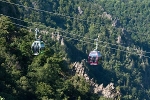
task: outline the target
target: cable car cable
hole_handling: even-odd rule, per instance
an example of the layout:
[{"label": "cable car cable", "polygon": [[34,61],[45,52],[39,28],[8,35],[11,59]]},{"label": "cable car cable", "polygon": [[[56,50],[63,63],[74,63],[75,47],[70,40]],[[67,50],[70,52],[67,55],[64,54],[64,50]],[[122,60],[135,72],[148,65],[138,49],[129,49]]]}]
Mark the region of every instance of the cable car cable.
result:
[{"label": "cable car cable", "polygon": [[[1,0],[0,1],[3,2],[8,3],[14,5],[22,7],[27,8],[38,11],[48,13],[57,15],[69,18],[71,18],[83,21],[90,22],[96,24],[100,24],[102,23],[97,23],[90,21],[78,18],[73,17],[66,15],[61,14],[48,11],[44,10],[38,9],[31,7],[26,6],[18,4],[5,1]],[[117,45],[115,44],[113,44],[113,45]],[[143,35],[143,34],[142,33],[142,35]],[[144,34],[144,36],[145,36],[145,35]],[[111,45],[112,45],[112,44],[111,44]]]},{"label": "cable car cable", "polygon": [[[122,50],[110,47],[106,46],[108,47],[104,46],[101,46],[103,47],[116,50],[124,52],[131,54],[138,55],[146,58],[150,58],[150,56],[140,55],[142,54],[137,54],[124,50]],[[94,44],[95,43],[88,42],[84,40],[81,40],[69,37],[60,35],[63,37],[75,40],[86,43],[90,44]],[[12,24],[19,25],[17,26],[25,27],[31,29],[30,27],[25,26],[18,24],[12,22]],[[56,30],[60,31],[61,30],[55,29]],[[52,29],[54,29],[53,27]]]},{"label": "cable car cable", "polygon": [[[42,12],[53,14],[65,17],[70,18],[71,18],[83,21],[90,22],[96,24],[100,24],[102,23],[97,23],[90,21],[84,20],[82,19],[69,16],[57,13],[51,12],[44,10],[38,9],[31,7],[26,6],[18,4],[5,1],[1,0],[0,1],[3,2],[11,4],[22,7],[26,8],[30,8],[30,9]],[[117,45],[115,44],[110,44],[113,45]],[[118,45],[121,47],[124,47],[122,46]],[[105,43],[102,41],[101,41],[101,42]],[[84,36],[84,38],[85,38],[85,37]]]},{"label": "cable car cable", "polygon": [[[18,6],[31,9],[34,10],[47,13],[53,14],[65,17],[72,19],[76,19],[82,21],[88,22],[96,24],[100,25],[99,24],[101,25],[101,23],[98,23],[91,21],[86,20],[79,18],[72,17],[68,15],[64,15],[59,13],[56,13],[48,11],[35,8],[27,6],[26,6],[19,4],[14,3],[6,1],[0,0],[2,2],[7,3]],[[142,34],[142,36],[147,36],[143,34]]]},{"label": "cable car cable", "polygon": [[[109,43],[104,41],[100,41],[99,39],[99,43],[104,43],[116,46],[125,48],[126,49],[128,47],[117,45],[118,44]],[[33,24],[33,22],[26,21],[16,18],[2,14],[0,14],[1,15],[7,16],[7,17],[21,21],[22,21]],[[95,39],[88,38],[78,35],[72,33],[71,35],[78,36],[82,38],[88,39],[89,40],[93,40],[94,42]],[[67,33],[71,33],[70,32],[62,30],[61,31],[62,32]],[[145,53],[150,53],[150,52],[142,51]],[[57,29],[54,28],[50,28],[55,30]],[[132,48],[132,50],[136,50],[134,49]],[[38,23],[37,25],[39,25]],[[60,30],[59,29],[59,31],[60,31]]]},{"label": "cable car cable", "polygon": [[[18,24],[14,23],[14,24],[19,26],[24,27],[31,29],[30,27],[25,26]],[[125,52],[125,50],[115,49],[117,48],[108,47],[108,48],[121,51]],[[71,39],[77,40],[83,42],[85,41],[83,39],[82,41],[78,39],[73,38]],[[53,28],[49,28],[52,29],[56,30],[60,31],[60,30]],[[131,53],[131,54],[133,53],[126,50],[126,52]],[[150,52],[143,52],[146,53],[150,53]],[[66,31],[61,31],[64,32],[66,33]],[[148,57],[150,56],[146,56],[144,57]],[[93,43],[92,43],[90,44],[95,44]],[[141,55],[139,54],[138,54],[136,55]],[[93,38],[92,40],[94,40]],[[90,43],[89,41],[88,43]],[[104,45],[103,47],[105,47]],[[86,42],[87,44],[87,41]],[[98,43],[99,43],[99,42],[98,41]],[[106,41],[106,43],[107,43],[107,42]]]},{"label": "cable car cable", "polygon": [[102,23],[98,23],[86,20],[79,18],[72,17],[68,15],[64,15],[59,13],[56,13],[48,11],[35,8],[27,6],[26,6],[19,4],[14,3],[1,0],[0,1],[6,3],[7,3],[18,6],[31,9],[37,11],[48,13],[57,15],[68,18],[72,19],[76,19],[81,21],[90,22],[96,24],[100,24]]}]

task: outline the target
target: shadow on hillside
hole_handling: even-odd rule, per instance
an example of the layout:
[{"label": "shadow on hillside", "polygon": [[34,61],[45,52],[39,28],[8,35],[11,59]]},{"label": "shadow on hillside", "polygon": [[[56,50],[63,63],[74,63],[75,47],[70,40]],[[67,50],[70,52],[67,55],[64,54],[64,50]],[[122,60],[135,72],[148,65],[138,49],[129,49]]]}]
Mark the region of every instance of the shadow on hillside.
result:
[{"label": "shadow on hillside", "polygon": [[94,66],[95,65],[92,66],[88,64],[87,65],[88,69],[87,67],[88,73],[88,74],[91,80],[93,78],[96,83],[101,84],[103,83],[104,86],[108,85],[110,82],[113,82],[114,84],[113,79],[115,77],[116,77],[115,73],[105,69],[103,69],[102,65]]},{"label": "shadow on hillside", "polygon": [[69,44],[71,43],[65,42],[66,46],[67,46],[66,51],[68,54],[68,58],[70,58],[70,61],[73,62],[80,62],[82,61],[80,60],[87,59],[88,56],[83,52],[79,50],[73,45]]}]

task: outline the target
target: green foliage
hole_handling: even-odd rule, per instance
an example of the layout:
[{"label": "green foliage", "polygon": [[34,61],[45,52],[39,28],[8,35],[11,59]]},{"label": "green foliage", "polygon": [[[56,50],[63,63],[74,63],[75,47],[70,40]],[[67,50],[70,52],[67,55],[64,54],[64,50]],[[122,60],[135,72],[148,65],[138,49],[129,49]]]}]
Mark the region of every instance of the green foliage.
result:
[{"label": "green foliage", "polygon": [[[33,35],[30,35],[31,33],[24,29],[18,28],[17,27],[13,25],[11,20],[7,18],[2,16],[0,19],[2,19],[1,24],[1,38],[0,38],[2,41],[0,45],[4,48],[1,48],[0,55],[1,60],[0,63],[0,75],[1,73],[0,80],[1,78],[0,86],[1,88],[0,95],[8,100],[13,100],[39,99],[54,99],[56,98],[61,99],[70,98],[74,98],[74,96],[70,94],[68,90],[72,91],[76,96],[80,98],[79,94],[80,95],[84,96],[86,95],[88,99],[88,97],[87,93],[90,94],[89,91],[89,87],[85,82],[85,80],[80,80],[77,85],[73,82],[69,83],[67,82],[71,79],[66,75],[68,75],[66,71],[68,70],[66,66],[65,65],[64,66],[65,62],[61,57],[60,59],[61,55],[55,53],[56,51],[51,48],[46,48],[43,53],[38,56],[33,57],[31,53],[30,47],[32,42],[31,40],[32,40]],[[3,24],[4,27],[2,27]],[[67,80],[65,79],[68,78]],[[76,80],[75,78],[74,81]],[[66,87],[68,88],[63,88]]]},{"label": "green foliage", "polygon": [[54,95],[53,90],[51,86],[43,82],[39,82],[41,83],[37,83],[36,88],[36,93],[35,93],[39,99],[46,98],[48,99],[49,98],[53,95]]},{"label": "green foliage", "polygon": [[[142,49],[145,51],[149,51],[150,40],[149,35],[149,9],[150,1],[146,0],[96,0],[94,3],[89,0],[77,0],[73,1],[67,0],[43,0],[45,1],[37,0],[36,2],[33,0],[7,0],[10,2],[19,3],[31,7],[51,12],[51,13],[39,11],[27,8],[10,5],[7,6],[6,3],[0,3],[2,8],[0,12],[4,14],[23,19],[33,23],[27,24],[33,28],[37,27],[41,30],[48,31],[48,34],[44,34],[43,39],[47,45],[43,53],[37,56],[32,56],[31,45],[34,40],[34,34],[25,29],[16,27],[13,23],[14,21],[20,24],[23,22],[14,20],[13,22],[9,18],[2,16],[0,18],[0,85],[0,95],[6,99],[9,100],[44,99],[77,99],[81,100],[94,99],[99,97],[89,92],[89,86],[83,78],[75,76],[73,77],[68,74],[70,70],[68,69],[67,64],[84,59],[86,59],[89,52],[94,49],[94,41],[88,38],[95,39],[99,35],[99,40],[104,42],[99,42],[99,46],[98,50],[100,50],[103,56],[103,63],[97,68],[89,66],[89,75],[95,79],[98,83],[106,85],[111,82],[114,82],[121,92],[123,100],[130,99],[138,100],[139,99],[149,99],[150,87],[149,80],[150,71],[149,64],[149,58],[141,57],[134,55],[138,53],[135,49]],[[51,40],[50,32],[54,32],[56,30],[51,30],[50,27],[70,31],[67,33],[62,32],[63,35],[83,41],[86,43],[82,43],[76,40],[65,38],[65,46],[60,46],[60,43],[53,40]],[[121,36],[122,43],[115,45],[117,37]],[[116,17],[119,21],[116,27],[111,26]],[[79,5],[83,11],[83,13],[79,15],[78,9]],[[104,100],[106,99],[100,96],[99,100]],[[106,12],[112,16],[105,16]],[[129,47],[129,49],[122,47],[121,46]],[[67,63],[63,60],[63,59],[67,59]],[[66,17],[68,15],[73,18]],[[121,30],[125,28],[125,31]],[[146,56],[150,56],[148,53]]]}]

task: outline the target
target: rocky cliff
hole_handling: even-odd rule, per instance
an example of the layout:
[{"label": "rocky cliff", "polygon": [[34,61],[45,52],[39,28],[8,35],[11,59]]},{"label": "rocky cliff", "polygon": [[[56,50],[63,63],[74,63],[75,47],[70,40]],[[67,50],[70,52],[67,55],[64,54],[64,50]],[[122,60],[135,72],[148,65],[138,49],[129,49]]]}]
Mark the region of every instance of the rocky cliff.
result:
[{"label": "rocky cliff", "polygon": [[114,99],[120,97],[121,95],[120,91],[118,90],[114,87],[114,83],[112,83],[108,84],[105,88],[103,85],[104,84],[97,84],[96,81],[95,83],[93,78],[91,78],[91,80],[87,73],[86,69],[85,65],[86,67],[86,61],[84,60],[83,59],[81,63],[77,62],[76,61],[73,65],[73,69],[75,70],[73,70],[75,73],[76,74],[79,76],[81,76],[85,78],[86,82],[88,82],[90,84],[91,88],[91,92],[92,92],[99,95],[104,97],[107,98],[113,98]]}]

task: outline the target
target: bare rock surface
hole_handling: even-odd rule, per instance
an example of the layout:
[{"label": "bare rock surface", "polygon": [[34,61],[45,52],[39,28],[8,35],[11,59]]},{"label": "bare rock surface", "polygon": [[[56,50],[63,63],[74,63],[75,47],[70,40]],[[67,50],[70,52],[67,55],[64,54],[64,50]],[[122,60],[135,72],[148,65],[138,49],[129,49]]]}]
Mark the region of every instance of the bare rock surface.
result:
[{"label": "bare rock surface", "polygon": [[74,63],[73,66],[75,73],[76,74],[79,76],[81,76],[85,78],[86,82],[88,82],[90,84],[91,88],[91,92],[96,93],[94,94],[98,94],[106,98],[115,98],[121,95],[120,91],[116,90],[115,86],[114,88],[114,83],[112,83],[108,84],[105,88],[103,85],[104,84],[99,84],[95,83],[93,77],[91,80],[87,73],[85,69],[85,67],[83,63],[85,62],[84,59],[81,63],[77,62]]}]

